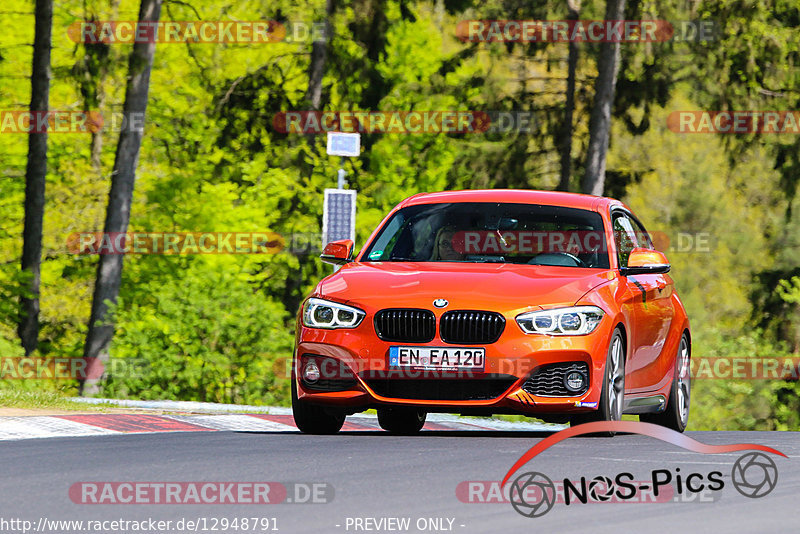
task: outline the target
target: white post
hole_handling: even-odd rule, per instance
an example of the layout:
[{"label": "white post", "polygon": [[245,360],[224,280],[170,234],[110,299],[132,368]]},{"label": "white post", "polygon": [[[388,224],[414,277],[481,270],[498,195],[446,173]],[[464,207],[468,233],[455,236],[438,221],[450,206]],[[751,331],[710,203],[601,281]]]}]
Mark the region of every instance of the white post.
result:
[{"label": "white post", "polygon": [[345,184],[346,184],[345,180],[346,172],[343,168],[344,164],[344,158],[342,158],[341,163],[342,168],[338,168],[338,176],[337,185],[338,189],[344,189]]}]

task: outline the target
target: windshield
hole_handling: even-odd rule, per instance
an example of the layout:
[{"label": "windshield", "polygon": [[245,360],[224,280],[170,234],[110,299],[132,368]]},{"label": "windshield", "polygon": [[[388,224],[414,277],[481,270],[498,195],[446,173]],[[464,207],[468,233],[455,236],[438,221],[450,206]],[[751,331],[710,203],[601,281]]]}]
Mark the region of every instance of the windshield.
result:
[{"label": "windshield", "polygon": [[414,205],[401,209],[387,222],[362,255],[362,261],[369,262],[385,261],[506,263],[594,268],[610,268],[602,219],[598,213],[580,209],[532,204],[482,203],[471,202]]}]

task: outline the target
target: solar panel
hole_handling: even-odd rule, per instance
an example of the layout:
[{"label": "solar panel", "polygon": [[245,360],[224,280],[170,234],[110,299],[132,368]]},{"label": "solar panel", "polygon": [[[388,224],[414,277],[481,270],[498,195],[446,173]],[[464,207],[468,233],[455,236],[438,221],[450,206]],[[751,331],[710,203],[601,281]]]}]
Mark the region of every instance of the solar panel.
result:
[{"label": "solar panel", "polygon": [[360,134],[354,133],[328,132],[327,137],[327,154],[332,155],[355,157],[360,156]]},{"label": "solar panel", "polygon": [[325,189],[324,194],[323,231],[323,247],[332,241],[347,239],[355,240],[356,190]]}]

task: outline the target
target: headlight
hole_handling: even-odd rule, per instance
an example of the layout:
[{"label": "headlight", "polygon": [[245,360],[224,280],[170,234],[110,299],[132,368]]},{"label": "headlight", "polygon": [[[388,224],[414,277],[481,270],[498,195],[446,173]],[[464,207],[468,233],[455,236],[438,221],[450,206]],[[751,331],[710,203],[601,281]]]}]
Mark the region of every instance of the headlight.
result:
[{"label": "headlight", "polygon": [[305,304],[303,310],[303,325],[307,327],[328,329],[345,328],[354,328],[362,321],[365,316],[365,312],[357,308],[321,299],[311,298]]},{"label": "headlight", "polygon": [[530,334],[567,335],[584,335],[593,332],[601,321],[604,314],[603,310],[594,306],[580,306],[523,313],[515,318],[523,332]]}]

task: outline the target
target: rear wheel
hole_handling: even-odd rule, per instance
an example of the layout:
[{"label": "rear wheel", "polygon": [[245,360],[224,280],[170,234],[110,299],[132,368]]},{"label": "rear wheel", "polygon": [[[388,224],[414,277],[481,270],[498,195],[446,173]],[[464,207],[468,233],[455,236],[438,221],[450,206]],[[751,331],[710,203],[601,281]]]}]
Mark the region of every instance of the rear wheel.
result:
[{"label": "rear wheel", "polygon": [[312,434],[336,434],[342,427],[345,420],[345,415],[331,410],[321,406],[311,404],[299,400],[297,394],[297,387],[294,377],[291,385],[293,417],[296,425],[301,432]]},{"label": "rear wheel", "polygon": [[674,375],[669,400],[664,412],[653,414],[640,414],[640,421],[657,424],[682,433],[687,426],[690,406],[690,345],[687,335],[683,334],[676,357]]},{"label": "rear wheel", "polygon": [[[587,422],[606,421],[621,421],[624,399],[625,365],[625,346],[621,330],[619,328],[614,331],[610,341],[604,373],[604,377],[598,409],[594,412],[575,416],[570,419],[570,425],[573,426]],[[613,436],[616,432],[602,432],[593,435],[609,437]]]},{"label": "rear wheel", "polygon": [[381,408],[377,410],[378,414],[378,422],[382,429],[394,434],[409,435],[418,433],[422,428],[426,419],[427,413],[423,410],[404,408]]}]

